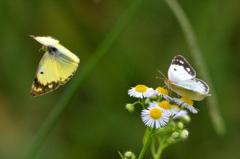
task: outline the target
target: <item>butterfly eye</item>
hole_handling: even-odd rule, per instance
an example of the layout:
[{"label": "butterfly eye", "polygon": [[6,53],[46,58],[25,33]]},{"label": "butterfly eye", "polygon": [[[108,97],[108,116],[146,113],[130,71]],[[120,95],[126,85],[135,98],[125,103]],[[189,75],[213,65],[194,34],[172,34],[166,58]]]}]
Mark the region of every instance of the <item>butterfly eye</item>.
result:
[{"label": "butterfly eye", "polygon": [[57,50],[58,49],[52,46],[48,46],[49,53],[50,52],[56,52]]},{"label": "butterfly eye", "polygon": [[175,69],[174,67],[174,71],[177,71],[176,67]]},{"label": "butterfly eye", "polygon": [[40,72],[40,74],[44,74],[44,72]]}]

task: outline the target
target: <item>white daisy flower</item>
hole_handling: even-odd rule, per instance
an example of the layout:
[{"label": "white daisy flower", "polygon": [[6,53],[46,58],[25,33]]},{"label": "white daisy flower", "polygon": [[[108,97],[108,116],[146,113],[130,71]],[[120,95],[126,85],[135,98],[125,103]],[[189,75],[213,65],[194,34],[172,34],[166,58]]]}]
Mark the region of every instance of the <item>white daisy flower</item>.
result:
[{"label": "white daisy flower", "polygon": [[155,91],[151,88],[150,88],[145,85],[140,84],[138,85],[134,87],[133,87],[129,90],[128,91],[129,96],[135,97],[138,98],[147,98],[152,96],[155,95]]},{"label": "white daisy flower", "polygon": [[195,114],[196,114],[198,113],[198,109],[193,106],[193,101],[190,99],[186,97],[182,97],[181,99],[168,96],[169,95],[162,95],[163,98],[174,103],[187,109],[191,112]]},{"label": "white daisy flower", "polygon": [[164,100],[160,102],[156,102],[150,103],[150,105],[151,107],[156,106],[160,107],[160,109],[161,109],[168,112],[168,113],[172,116],[176,115],[179,111],[179,107],[176,105],[172,105],[168,102],[170,101]]},{"label": "white daisy flower", "polygon": [[172,100],[170,100],[178,105],[183,107],[187,109],[191,112],[195,114],[199,113],[198,112],[198,111],[193,105],[193,101],[190,99],[186,97],[182,97],[181,99],[176,98],[172,98]]},{"label": "white daisy flower", "polygon": [[156,88],[155,91],[157,95],[161,96],[168,95],[169,94],[168,90],[164,88],[159,86],[159,87]]},{"label": "white daisy flower", "polygon": [[163,98],[169,101],[171,101],[171,102],[183,107],[187,109],[191,112],[195,114],[199,113],[198,112],[198,109],[193,106],[193,101],[190,99],[186,97],[182,97],[181,99],[168,96],[169,95],[162,95]]},{"label": "white daisy flower", "polygon": [[159,106],[151,107],[152,106],[148,107],[149,108],[143,110],[141,114],[142,119],[145,124],[146,125],[152,128],[156,127],[157,128],[158,128],[166,126],[169,120],[170,114],[166,111],[162,110]]}]

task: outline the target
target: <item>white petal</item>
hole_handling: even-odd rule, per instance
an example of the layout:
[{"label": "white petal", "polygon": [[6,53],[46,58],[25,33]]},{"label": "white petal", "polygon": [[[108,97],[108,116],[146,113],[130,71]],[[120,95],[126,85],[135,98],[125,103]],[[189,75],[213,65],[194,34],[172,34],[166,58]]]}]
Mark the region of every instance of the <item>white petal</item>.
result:
[{"label": "white petal", "polygon": [[129,96],[139,98],[143,98],[143,94],[135,91],[135,88],[134,87],[129,90],[128,91]]},{"label": "white petal", "polygon": [[146,92],[143,93],[143,96],[147,98],[152,96],[155,95],[155,91],[151,88],[148,88]]},{"label": "white petal", "polygon": [[172,118],[174,119],[178,119],[185,115],[187,115],[189,113],[185,110],[181,110]]}]

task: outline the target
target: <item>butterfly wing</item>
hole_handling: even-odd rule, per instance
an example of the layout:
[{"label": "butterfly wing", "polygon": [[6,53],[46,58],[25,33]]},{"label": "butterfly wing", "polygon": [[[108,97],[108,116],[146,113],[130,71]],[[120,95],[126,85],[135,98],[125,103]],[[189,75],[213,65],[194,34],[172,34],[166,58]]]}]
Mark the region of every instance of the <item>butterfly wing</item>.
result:
[{"label": "butterfly wing", "polygon": [[31,37],[37,41],[38,42],[45,46],[51,45],[55,45],[59,43],[59,41],[49,36],[36,36],[30,35],[30,37]]},{"label": "butterfly wing", "polygon": [[168,73],[168,79],[165,80],[165,84],[173,91],[178,94],[178,95],[187,97],[193,100],[199,101],[204,99],[207,96],[209,96],[209,88],[207,84],[203,81],[199,79],[196,78],[196,72],[189,63],[183,56],[179,55],[178,55],[173,58],[173,59],[169,68]]},{"label": "butterfly wing", "polygon": [[176,93],[181,96],[184,96],[196,101],[200,101],[204,99],[206,96],[210,96],[209,92],[209,88],[207,84],[203,81],[199,79],[195,78],[193,79],[192,79],[184,81],[177,83],[172,82],[168,80],[165,81],[165,83],[168,87],[169,88]]},{"label": "butterfly wing", "polygon": [[69,81],[76,71],[79,64],[75,62],[68,57],[63,55],[64,54],[57,55],[53,55],[48,52],[46,52],[43,56],[39,64],[37,72],[32,85],[32,89],[31,94],[34,96],[39,96],[50,92],[58,88],[59,86],[64,84]]},{"label": "butterfly wing", "polygon": [[207,83],[199,79],[195,78],[193,79],[192,79],[180,82],[175,85],[178,85],[186,89],[201,93],[202,94],[208,94],[209,92],[209,88],[207,84],[205,84]]},{"label": "butterfly wing", "polygon": [[173,82],[177,83],[183,81],[193,79],[196,77],[196,72],[184,57],[180,55],[178,55],[174,57],[169,68],[168,73],[168,79]]},{"label": "butterfly wing", "polygon": [[33,82],[32,87],[31,94],[34,96],[39,96],[54,90],[58,88],[60,84],[59,79],[57,63],[56,64],[55,57],[52,55],[48,53],[50,52],[46,52],[41,59],[38,67],[36,75]]},{"label": "butterfly wing", "polygon": [[32,37],[37,41],[43,45],[46,49],[47,50],[40,61],[37,72],[32,85],[32,89],[31,94],[34,96],[38,96],[52,91],[56,89],[61,85],[65,84],[68,80],[69,81],[76,71],[80,60],[77,56],[70,51],[59,43],[59,41],[51,37],[47,36],[43,37],[37,36],[30,36]]},{"label": "butterfly wing", "polygon": [[57,54],[56,57],[56,64],[59,77],[59,81],[61,85],[62,85],[69,81],[71,78],[75,73],[78,67],[79,61],[79,59],[76,57],[78,60],[78,61],[74,61],[76,60],[64,54]]}]

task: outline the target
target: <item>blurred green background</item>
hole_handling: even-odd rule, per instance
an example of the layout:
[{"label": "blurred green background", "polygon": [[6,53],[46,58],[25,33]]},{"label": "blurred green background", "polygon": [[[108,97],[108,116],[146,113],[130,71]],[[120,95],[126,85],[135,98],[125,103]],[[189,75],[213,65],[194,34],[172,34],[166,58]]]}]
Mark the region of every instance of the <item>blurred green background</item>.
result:
[{"label": "blurred green background", "polygon": [[[130,113],[125,110],[125,104],[133,100],[127,96],[127,90],[140,82],[154,88],[160,84],[160,80],[156,78],[158,69],[166,73],[172,57],[177,54],[183,54],[194,65],[181,30],[173,14],[163,0],[146,0],[134,17],[111,48],[109,52],[94,70],[72,99],[57,125],[49,135],[39,154],[38,159],[96,159],[119,158],[117,151],[131,150],[138,153],[141,147],[142,139],[145,127],[140,118],[140,110]],[[105,36],[113,27],[119,17],[128,7],[133,0],[27,0],[0,0],[0,120],[0,159],[18,159],[24,152],[43,122],[71,82],[62,87],[56,91],[41,97],[34,98],[29,94],[33,78],[39,61],[42,55],[37,51],[41,46],[27,35],[49,35],[57,38],[68,48],[82,58],[77,75],[85,65]],[[170,147],[163,153],[163,158],[174,159],[240,159],[240,110],[239,106],[240,54],[240,0],[204,0],[200,1],[186,0],[179,0],[194,27],[218,96],[222,114],[226,122],[227,132],[225,136],[221,137],[217,136],[213,129],[208,113],[208,109],[205,102],[196,103],[201,113],[192,117],[192,122],[187,126],[191,134],[187,140]]]}]

